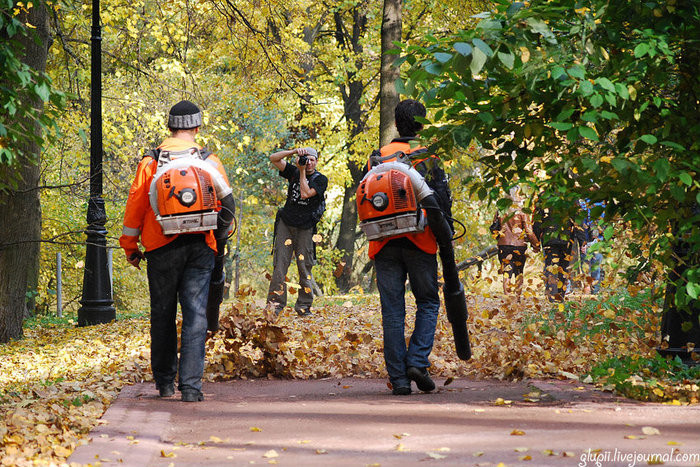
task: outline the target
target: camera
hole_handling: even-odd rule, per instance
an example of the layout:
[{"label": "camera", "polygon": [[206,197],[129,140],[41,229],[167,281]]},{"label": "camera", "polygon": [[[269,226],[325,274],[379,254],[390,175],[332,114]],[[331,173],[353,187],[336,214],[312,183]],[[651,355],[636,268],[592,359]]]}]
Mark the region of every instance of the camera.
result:
[{"label": "camera", "polygon": [[307,161],[308,161],[308,157],[305,155],[301,155],[303,156],[300,156],[298,161],[299,165],[303,165],[302,166],[306,165]]}]

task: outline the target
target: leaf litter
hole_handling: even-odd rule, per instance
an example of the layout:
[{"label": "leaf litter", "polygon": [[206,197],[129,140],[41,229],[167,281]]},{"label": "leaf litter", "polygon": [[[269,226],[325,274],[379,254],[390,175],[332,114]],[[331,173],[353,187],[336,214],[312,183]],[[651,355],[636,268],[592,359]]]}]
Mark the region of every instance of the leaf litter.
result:
[{"label": "leaf litter", "polygon": [[[79,328],[38,328],[27,330],[25,338],[0,346],[0,438],[0,466],[61,465],[78,445],[87,442],[87,436],[124,385],[151,380],[148,319],[123,320],[108,324]],[[300,320],[289,307],[278,317],[272,316],[254,302],[252,295],[222,306],[221,331],[207,340],[206,380],[213,381],[241,378],[291,378],[308,379],[334,377],[385,378],[382,348],[381,317],[377,297],[357,295],[344,297],[338,306],[331,304],[315,308],[312,316]],[[456,358],[450,325],[444,313],[440,313],[431,360],[431,374],[448,379],[438,391],[451,391],[447,384],[461,377],[505,379],[542,378],[575,378],[588,372],[592,365],[626,349],[645,356],[654,352],[658,330],[658,310],[649,310],[652,319],[640,320],[640,333],[617,332],[614,327],[583,333],[584,323],[575,322],[548,332],[551,321],[546,303],[529,297],[519,304],[482,296],[470,298],[470,330],[474,357],[466,363]],[[535,393],[523,396],[536,403]],[[512,401],[497,401],[493,405],[506,405]],[[409,298],[409,314],[415,309]],[[250,431],[262,431],[255,426]]]}]

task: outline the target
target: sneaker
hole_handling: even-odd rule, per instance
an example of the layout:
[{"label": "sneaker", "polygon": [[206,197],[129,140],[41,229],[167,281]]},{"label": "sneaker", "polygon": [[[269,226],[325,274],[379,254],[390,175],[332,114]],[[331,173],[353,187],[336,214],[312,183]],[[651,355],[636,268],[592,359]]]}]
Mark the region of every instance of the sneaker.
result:
[{"label": "sneaker", "polygon": [[416,383],[417,388],[421,391],[426,392],[432,392],[435,388],[435,384],[431,378],[426,368],[409,367],[406,374],[408,378]]},{"label": "sneaker", "polygon": [[298,316],[303,317],[311,316],[312,314],[312,313],[309,308],[305,308],[307,309],[300,309],[296,310]]},{"label": "sneaker", "polygon": [[181,397],[182,402],[196,402],[203,401],[204,399],[203,395],[200,391],[192,389],[186,389],[182,390]]},{"label": "sneaker", "polygon": [[391,390],[393,395],[403,396],[410,395],[412,391],[410,387],[395,387]]},{"label": "sneaker", "polygon": [[169,383],[167,384],[158,386],[159,396],[162,397],[170,397],[174,395],[174,385],[173,383]]}]

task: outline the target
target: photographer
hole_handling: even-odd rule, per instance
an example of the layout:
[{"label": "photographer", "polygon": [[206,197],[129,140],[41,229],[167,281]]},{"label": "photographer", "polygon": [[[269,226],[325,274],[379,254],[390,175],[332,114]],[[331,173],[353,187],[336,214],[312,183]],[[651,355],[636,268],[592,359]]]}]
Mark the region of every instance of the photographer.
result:
[{"label": "photographer", "polygon": [[[267,300],[267,308],[273,308],[276,314],[280,313],[287,303],[287,290],[285,279],[293,254],[296,258],[300,287],[297,300],[294,307],[299,316],[307,316],[311,314],[310,309],[313,301],[311,268],[315,262],[313,238],[315,227],[325,210],[324,194],[328,184],[328,178],[316,170],[318,155],[314,148],[297,148],[277,152],[269,156],[270,161],[279,171],[279,175],[288,180],[287,198],[284,207],[278,211],[275,223],[273,270]],[[294,155],[298,156],[295,165],[285,160]]]}]

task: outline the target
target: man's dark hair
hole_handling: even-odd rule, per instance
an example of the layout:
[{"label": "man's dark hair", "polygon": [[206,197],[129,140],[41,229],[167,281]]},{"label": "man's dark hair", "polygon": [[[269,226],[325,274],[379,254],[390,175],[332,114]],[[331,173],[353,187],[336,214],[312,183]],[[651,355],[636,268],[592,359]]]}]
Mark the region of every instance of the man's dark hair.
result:
[{"label": "man's dark hair", "polygon": [[416,136],[419,131],[423,128],[423,124],[415,121],[415,116],[426,117],[426,110],[423,104],[413,99],[407,99],[400,102],[395,109],[395,120],[397,129],[401,137],[411,137]]}]

